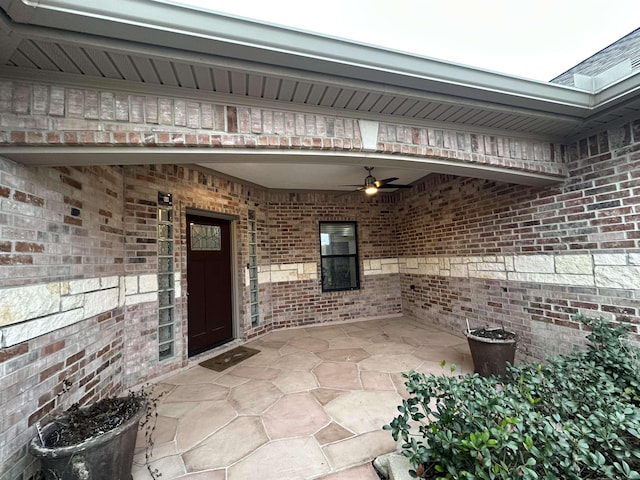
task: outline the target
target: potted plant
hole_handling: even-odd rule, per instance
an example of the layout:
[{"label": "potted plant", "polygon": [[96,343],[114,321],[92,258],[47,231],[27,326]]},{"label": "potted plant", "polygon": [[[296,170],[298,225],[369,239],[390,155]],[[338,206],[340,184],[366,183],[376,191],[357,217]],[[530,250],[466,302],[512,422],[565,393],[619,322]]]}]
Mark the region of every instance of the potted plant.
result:
[{"label": "potted plant", "polygon": [[[587,349],[569,355],[550,357],[543,363],[523,362],[510,368],[504,377],[470,375],[428,375],[414,371],[404,374],[408,396],[398,407],[399,415],[382,428],[390,431],[394,440],[402,439],[402,454],[410,461],[410,477],[440,480],[483,479],[522,480],[551,479],[581,480],[586,479],[640,480],[640,381],[634,361],[629,361],[628,351],[620,347],[629,332],[629,325],[611,325],[608,321],[580,317],[589,331]],[[635,355],[639,347],[630,346]]]},{"label": "potted plant", "polygon": [[474,364],[474,371],[484,377],[492,375],[505,375],[507,364],[513,364],[515,359],[515,355],[517,344],[517,335],[513,332],[504,329],[504,327],[493,328],[483,327],[472,329],[471,330],[467,322],[467,330],[465,331]]},{"label": "potted plant", "polygon": [[82,409],[75,404],[42,428],[38,426],[38,433],[29,444],[29,452],[41,461],[41,470],[44,480],[130,480],[137,433],[142,416],[147,414],[147,421],[150,416],[148,412],[150,405],[145,391],[135,393],[131,392],[125,397],[108,397]]}]

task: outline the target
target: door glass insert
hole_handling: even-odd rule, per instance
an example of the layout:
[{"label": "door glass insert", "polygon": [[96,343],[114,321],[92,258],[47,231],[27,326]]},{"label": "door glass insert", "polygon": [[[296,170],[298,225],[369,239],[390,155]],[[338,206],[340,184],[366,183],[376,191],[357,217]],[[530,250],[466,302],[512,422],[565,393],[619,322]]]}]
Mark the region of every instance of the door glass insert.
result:
[{"label": "door glass insert", "polygon": [[222,238],[221,227],[216,225],[201,225],[192,223],[190,226],[191,230],[191,251],[220,251],[222,248]]}]

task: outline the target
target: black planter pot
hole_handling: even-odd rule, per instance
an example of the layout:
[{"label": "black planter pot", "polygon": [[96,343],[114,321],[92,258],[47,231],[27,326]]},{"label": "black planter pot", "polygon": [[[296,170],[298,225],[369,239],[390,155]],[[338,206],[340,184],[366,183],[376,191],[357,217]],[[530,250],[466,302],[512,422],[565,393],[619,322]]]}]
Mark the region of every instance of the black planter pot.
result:
[{"label": "black planter pot", "polygon": [[[481,376],[486,377],[493,375],[502,375],[506,374],[506,367],[507,363],[514,364],[517,339],[515,334],[508,332],[508,336],[513,338],[500,339],[488,338],[475,334],[476,330],[465,331],[474,364],[474,371]],[[494,329],[497,331],[503,329]]]},{"label": "black planter pot", "polygon": [[[89,439],[79,444],[62,447],[50,447],[42,446],[39,436],[34,437],[29,444],[29,451],[32,455],[41,460],[41,469],[45,480],[130,480],[137,433],[139,422],[146,409],[143,401],[135,415],[118,427],[103,434]],[[55,421],[43,427],[43,433],[44,439],[58,427]]]}]

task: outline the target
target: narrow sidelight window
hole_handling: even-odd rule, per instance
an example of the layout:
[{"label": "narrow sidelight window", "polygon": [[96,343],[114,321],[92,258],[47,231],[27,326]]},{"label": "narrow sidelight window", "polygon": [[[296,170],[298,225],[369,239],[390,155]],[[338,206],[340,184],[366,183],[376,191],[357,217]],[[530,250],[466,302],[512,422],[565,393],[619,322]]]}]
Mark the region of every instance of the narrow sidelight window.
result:
[{"label": "narrow sidelight window", "polygon": [[357,233],[356,222],[320,222],[321,266],[322,292],[359,289],[359,266],[357,250]]}]

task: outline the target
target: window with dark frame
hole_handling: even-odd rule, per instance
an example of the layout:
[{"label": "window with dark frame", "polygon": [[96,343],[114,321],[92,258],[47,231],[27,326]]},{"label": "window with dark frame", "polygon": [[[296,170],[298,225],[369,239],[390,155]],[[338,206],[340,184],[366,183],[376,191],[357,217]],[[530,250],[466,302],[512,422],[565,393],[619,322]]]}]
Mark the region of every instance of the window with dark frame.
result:
[{"label": "window with dark frame", "polygon": [[359,277],[359,267],[357,247],[357,233],[356,222],[340,221],[342,222],[320,222],[321,270],[322,292],[353,290],[360,288]]}]

